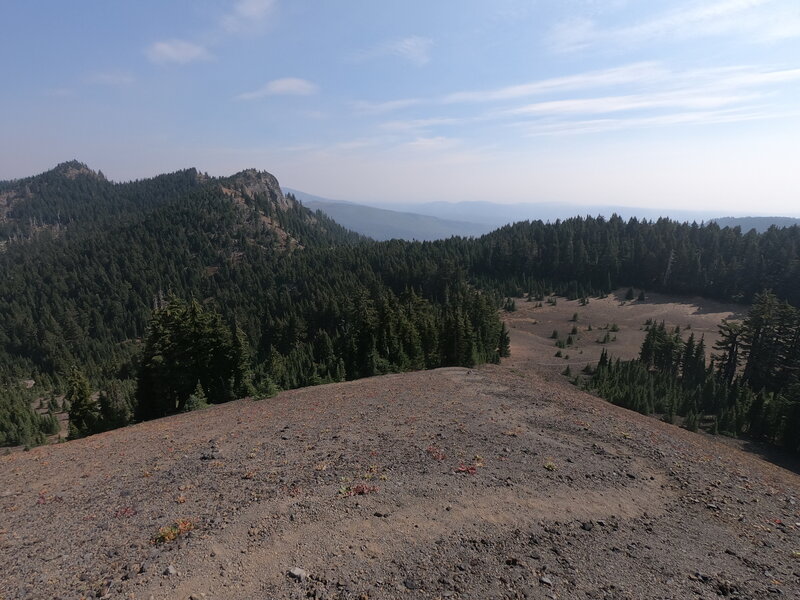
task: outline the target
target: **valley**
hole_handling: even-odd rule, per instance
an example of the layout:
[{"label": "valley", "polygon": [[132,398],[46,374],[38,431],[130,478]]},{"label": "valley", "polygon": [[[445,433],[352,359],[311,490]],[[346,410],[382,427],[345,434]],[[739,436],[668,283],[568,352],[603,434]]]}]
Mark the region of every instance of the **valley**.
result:
[{"label": "valley", "polygon": [[[516,311],[503,315],[508,326],[515,334],[511,348],[514,362],[521,362],[528,367],[546,368],[556,372],[563,371],[568,364],[572,372],[577,373],[587,365],[596,365],[604,348],[614,358],[630,360],[638,357],[646,332],[644,327],[648,320],[655,323],[664,322],[668,329],[676,327],[699,338],[704,337],[707,348],[711,349],[718,338],[718,326],[723,319],[741,319],[745,311],[743,306],[695,297],[682,297],[648,292],[645,301],[625,300],[626,289],[619,289],[603,298],[592,298],[585,306],[576,300],[570,301],[563,298],[551,298],[557,304],[528,302],[523,298],[515,299]],[[554,355],[560,349],[556,345],[557,339],[564,341],[571,337],[574,342],[560,350],[562,358]],[[602,343],[608,332],[610,341]],[[553,332],[558,332],[560,338],[553,338]]]},{"label": "valley", "polygon": [[[619,324],[618,341],[607,344],[609,352],[635,350],[640,318],[662,318],[713,335],[712,319],[731,312],[728,306],[654,296],[645,303],[626,303],[613,296],[580,308],[559,298],[555,308],[520,302],[508,318],[513,356],[496,365],[395,374],[284,392],[264,401],[241,400],[103,433],[79,440],[0,457],[0,595],[4,598],[62,598],[89,597],[163,599],[254,597],[309,598],[606,598],[610,599],[757,598],[798,594],[799,476],[714,438],[690,432],[614,406],[576,389],[550,365],[554,348],[546,330],[568,327],[574,311],[599,324],[608,319]],[[588,341],[577,352],[597,354]]]}]

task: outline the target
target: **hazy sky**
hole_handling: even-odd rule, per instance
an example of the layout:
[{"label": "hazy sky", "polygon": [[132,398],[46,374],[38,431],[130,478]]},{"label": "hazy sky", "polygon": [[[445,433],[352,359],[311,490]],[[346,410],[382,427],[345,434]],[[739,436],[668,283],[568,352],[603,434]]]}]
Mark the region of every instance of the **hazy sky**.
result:
[{"label": "hazy sky", "polygon": [[800,214],[800,2],[794,0],[372,0],[143,0],[3,1],[0,43],[0,179],[22,177],[75,157],[119,181],[192,166],[213,174],[228,174],[251,166],[274,173],[282,184],[319,195],[361,201],[443,200],[544,201],[719,209],[723,212]]}]

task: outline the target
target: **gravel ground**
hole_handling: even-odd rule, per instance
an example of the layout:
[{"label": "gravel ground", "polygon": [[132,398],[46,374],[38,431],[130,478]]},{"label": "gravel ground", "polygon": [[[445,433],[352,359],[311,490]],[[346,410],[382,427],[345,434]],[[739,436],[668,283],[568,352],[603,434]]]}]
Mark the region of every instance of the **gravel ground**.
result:
[{"label": "gravel ground", "polygon": [[534,367],[524,347],[530,336],[512,331],[514,357],[497,366],[400,374],[288,392],[264,401],[243,400],[78,440],[0,456],[0,599],[150,598],[163,599],[293,598],[342,599],[419,598],[650,599],[799,597],[800,593],[800,476],[710,437],[696,434],[615,407],[573,388],[559,375]]}]

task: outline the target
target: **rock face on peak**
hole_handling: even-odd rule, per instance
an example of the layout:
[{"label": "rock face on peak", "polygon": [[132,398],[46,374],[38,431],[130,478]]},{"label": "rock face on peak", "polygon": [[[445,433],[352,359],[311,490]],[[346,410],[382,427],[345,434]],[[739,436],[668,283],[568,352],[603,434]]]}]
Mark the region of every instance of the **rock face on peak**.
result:
[{"label": "rock face on peak", "polygon": [[286,211],[291,207],[290,203],[283,193],[277,178],[269,172],[252,169],[248,169],[240,172],[229,178],[223,180],[223,190],[225,187],[232,188],[241,194],[253,198],[259,196],[263,196],[267,198],[280,210]]}]

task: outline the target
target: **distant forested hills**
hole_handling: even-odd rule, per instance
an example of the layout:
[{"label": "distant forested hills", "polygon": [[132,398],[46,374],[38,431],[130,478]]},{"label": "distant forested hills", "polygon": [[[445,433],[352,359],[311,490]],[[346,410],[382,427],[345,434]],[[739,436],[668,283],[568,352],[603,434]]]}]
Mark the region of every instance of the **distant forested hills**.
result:
[{"label": "distant forested hills", "polygon": [[286,190],[312,210],[319,210],[349,229],[379,241],[394,239],[428,241],[448,238],[454,236],[477,236],[487,233],[494,228],[488,224],[463,221],[452,218],[443,218],[406,211],[388,210],[371,206],[349,202],[332,200],[293,190]]},{"label": "distant forested hills", "polygon": [[395,238],[410,240],[434,240],[457,236],[469,237],[482,235],[500,227],[517,222],[530,221],[554,222],[582,215],[602,216],[607,219],[615,215],[628,219],[655,221],[663,217],[678,222],[716,223],[721,227],[740,227],[744,233],[753,229],[762,234],[772,227],[788,227],[800,224],[800,219],[788,217],[760,217],[740,216],[719,218],[711,211],[694,211],[674,209],[596,205],[574,205],[552,202],[526,203],[504,203],[485,201],[402,203],[390,203],[377,206],[340,200],[333,200],[286,188],[286,193],[291,193],[312,210],[320,210],[347,228],[380,241]]},{"label": "distant forested hills", "polygon": [[191,169],[140,181],[114,183],[79,162],[68,162],[38,176],[0,183],[0,421],[0,443],[32,442],[54,428],[52,414],[40,419],[25,411],[33,397],[48,396],[48,412],[60,408],[55,396],[65,393],[81,434],[234,397],[403,370],[494,361],[506,352],[508,340],[497,313],[505,297],[554,292],[576,298],[604,294],[621,285],[749,302],[764,288],[800,307],[800,230],[797,226],[758,233],[709,225],[613,218],[573,218],[552,223],[525,220],[477,238],[456,237],[435,242],[371,241],[347,230],[319,211],[313,212],[281,189],[272,174],[251,170],[217,179]]},{"label": "distant forested hills", "polygon": [[780,228],[789,227],[800,225],[800,219],[789,217],[725,217],[712,219],[712,221],[716,223],[721,227],[739,227],[744,232],[754,229],[759,233],[764,233],[772,226]]}]

